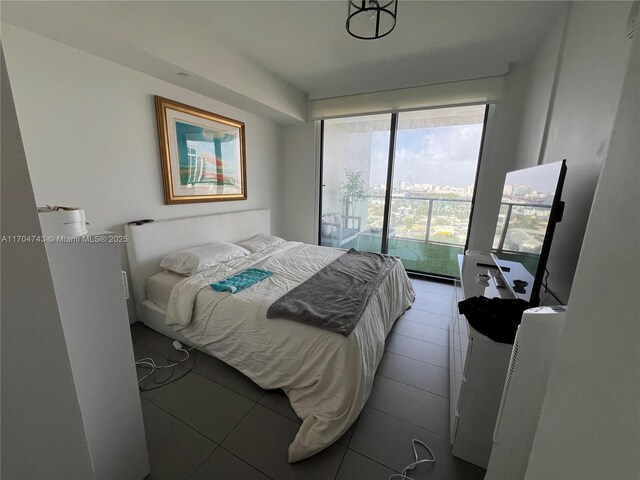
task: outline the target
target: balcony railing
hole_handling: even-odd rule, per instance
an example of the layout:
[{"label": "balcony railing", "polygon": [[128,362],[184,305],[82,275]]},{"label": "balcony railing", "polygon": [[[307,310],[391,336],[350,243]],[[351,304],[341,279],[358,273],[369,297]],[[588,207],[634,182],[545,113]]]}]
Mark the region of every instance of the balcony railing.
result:
[{"label": "balcony railing", "polygon": [[[467,199],[462,199],[435,197],[392,196],[392,215],[391,227],[394,227],[394,238],[398,239],[409,240],[460,247],[464,247],[466,240],[469,224],[469,219],[471,208],[471,201]],[[527,248],[513,248],[513,242],[510,243],[509,248],[504,248],[510,230],[509,225],[515,209],[520,210],[528,208],[538,210],[543,221],[539,225],[543,227],[539,233],[543,236],[550,210],[550,206],[533,203],[502,202],[494,242],[493,249],[498,252],[527,253],[537,253],[534,245]],[[426,220],[413,225],[418,226],[424,225],[425,231],[423,238],[403,235],[403,229],[397,228],[397,220],[394,225],[394,219],[402,218],[402,214],[393,212],[393,206],[397,206],[402,200],[410,203],[419,202],[426,202]],[[453,240],[448,241],[441,238],[431,238],[434,234],[433,227],[434,211],[438,203],[443,204],[466,204],[468,208],[458,209],[458,213],[464,215],[437,215],[441,218],[444,217],[450,219],[448,226],[458,227],[452,230],[460,230],[458,234],[452,233]],[[368,200],[384,201],[384,196],[372,195]],[[371,212],[371,204],[369,204],[367,212]],[[523,212],[516,213],[523,216]],[[531,228],[538,226],[534,224]]]},{"label": "balcony railing", "polygon": [[[390,231],[387,253],[400,257],[407,270],[423,272],[452,277],[457,275],[457,255],[463,253],[468,231],[472,200],[455,198],[404,196],[392,196]],[[521,262],[525,267],[536,259],[542,244],[550,207],[533,203],[502,202],[493,247],[494,252],[508,256],[511,260]],[[384,195],[370,195],[365,208],[364,202],[351,213],[362,220],[362,230],[341,247],[380,252],[385,199]],[[531,268],[535,269],[533,262]]]}]

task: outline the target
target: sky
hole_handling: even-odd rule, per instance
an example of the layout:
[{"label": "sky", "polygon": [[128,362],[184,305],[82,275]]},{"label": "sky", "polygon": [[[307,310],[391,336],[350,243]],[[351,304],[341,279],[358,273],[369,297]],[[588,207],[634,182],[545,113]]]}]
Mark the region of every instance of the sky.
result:
[{"label": "sky", "polygon": [[508,173],[505,181],[505,185],[523,185],[530,186],[533,191],[554,193],[556,189],[561,167],[561,162],[552,163],[529,168]]},{"label": "sky", "polygon": [[[474,125],[450,126],[419,129],[397,130],[394,181],[403,181],[413,184],[434,184],[458,187],[473,185],[475,178],[476,168],[483,127],[481,123]],[[371,185],[385,184],[388,153],[388,132],[373,133],[373,145]]]}]

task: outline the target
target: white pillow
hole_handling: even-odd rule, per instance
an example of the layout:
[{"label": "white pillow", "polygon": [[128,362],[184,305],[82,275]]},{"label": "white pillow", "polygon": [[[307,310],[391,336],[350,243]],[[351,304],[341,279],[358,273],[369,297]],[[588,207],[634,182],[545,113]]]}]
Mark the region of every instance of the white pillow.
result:
[{"label": "white pillow", "polygon": [[287,242],[284,239],[274,236],[262,234],[259,234],[251,238],[238,243],[237,245],[253,253],[261,251],[271,246],[272,246]]},{"label": "white pillow", "polygon": [[225,262],[235,258],[249,255],[251,252],[237,245],[226,242],[221,242],[217,243],[212,243],[173,252],[164,257],[160,264],[161,268],[183,275],[191,275],[199,271],[218,263]]}]

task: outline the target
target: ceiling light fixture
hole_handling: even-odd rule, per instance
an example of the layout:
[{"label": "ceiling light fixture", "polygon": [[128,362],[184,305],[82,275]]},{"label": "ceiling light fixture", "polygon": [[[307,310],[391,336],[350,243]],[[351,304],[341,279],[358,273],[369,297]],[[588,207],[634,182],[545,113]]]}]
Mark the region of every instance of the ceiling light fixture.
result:
[{"label": "ceiling light fixture", "polygon": [[395,28],[396,22],[398,0],[348,0],[348,17],[346,23],[347,32],[354,37],[367,40],[382,38],[387,35]]}]

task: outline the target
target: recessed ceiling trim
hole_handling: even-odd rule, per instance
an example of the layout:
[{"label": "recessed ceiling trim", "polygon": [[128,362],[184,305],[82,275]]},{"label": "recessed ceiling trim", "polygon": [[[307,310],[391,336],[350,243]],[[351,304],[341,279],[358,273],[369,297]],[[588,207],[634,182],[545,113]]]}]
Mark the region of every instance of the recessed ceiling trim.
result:
[{"label": "recessed ceiling trim", "polygon": [[474,79],[370,93],[314,100],[310,102],[310,119],[316,119],[337,118],[338,117],[439,107],[478,104],[499,103],[504,83],[504,75]]}]

